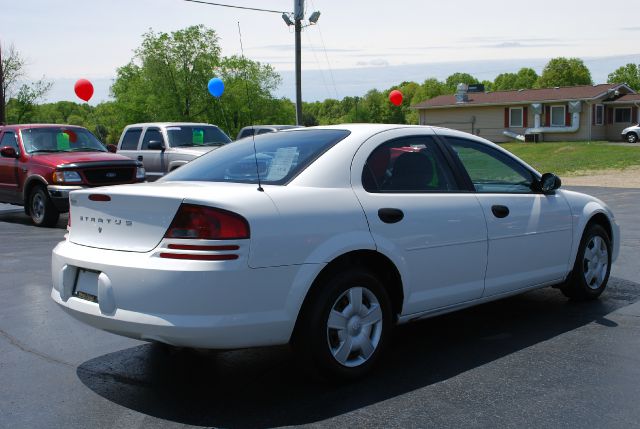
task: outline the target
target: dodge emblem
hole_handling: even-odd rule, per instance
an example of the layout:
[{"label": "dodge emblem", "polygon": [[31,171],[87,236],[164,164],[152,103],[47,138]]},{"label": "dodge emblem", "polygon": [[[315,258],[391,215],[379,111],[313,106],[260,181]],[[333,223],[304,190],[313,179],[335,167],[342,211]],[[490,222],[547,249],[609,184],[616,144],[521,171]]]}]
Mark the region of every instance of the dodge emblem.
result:
[{"label": "dodge emblem", "polygon": [[106,172],[106,177],[109,178],[114,178],[118,175],[114,172],[108,172],[107,174]]}]

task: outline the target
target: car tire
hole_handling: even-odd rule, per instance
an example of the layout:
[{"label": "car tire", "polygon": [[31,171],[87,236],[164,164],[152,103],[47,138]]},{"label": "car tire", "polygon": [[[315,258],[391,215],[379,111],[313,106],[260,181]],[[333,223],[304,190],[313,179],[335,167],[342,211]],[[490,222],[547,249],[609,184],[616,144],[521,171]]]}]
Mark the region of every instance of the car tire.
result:
[{"label": "car tire", "polygon": [[637,134],[633,132],[630,132],[626,134],[626,139],[628,143],[636,143],[638,140],[638,136]]},{"label": "car tire", "polygon": [[563,294],[568,297],[575,300],[593,300],[598,298],[606,288],[610,273],[611,265],[611,244],[609,236],[603,227],[594,223],[588,227],[582,237],[574,265],[573,269],[567,280],[560,288]]},{"label": "car tire", "polygon": [[42,186],[39,185],[34,187],[30,194],[28,201],[29,207],[29,214],[35,226],[48,227],[54,226],[58,221],[60,214],[51,200],[46,189]]},{"label": "car tire", "polygon": [[320,283],[309,305],[304,307],[307,313],[302,315],[301,324],[295,335],[294,346],[305,364],[310,363],[322,377],[336,381],[346,381],[363,377],[378,361],[390,338],[393,320],[390,299],[382,283],[372,274],[362,269],[350,269],[329,276]]}]

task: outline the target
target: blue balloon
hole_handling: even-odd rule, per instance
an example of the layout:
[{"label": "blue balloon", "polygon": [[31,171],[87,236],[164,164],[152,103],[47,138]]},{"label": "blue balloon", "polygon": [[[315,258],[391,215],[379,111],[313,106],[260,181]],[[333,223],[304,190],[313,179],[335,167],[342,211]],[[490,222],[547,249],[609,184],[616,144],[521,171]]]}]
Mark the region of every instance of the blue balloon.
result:
[{"label": "blue balloon", "polygon": [[208,83],[208,90],[212,96],[218,98],[223,94],[224,90],[224,82],[219,78],[212,78]]}]

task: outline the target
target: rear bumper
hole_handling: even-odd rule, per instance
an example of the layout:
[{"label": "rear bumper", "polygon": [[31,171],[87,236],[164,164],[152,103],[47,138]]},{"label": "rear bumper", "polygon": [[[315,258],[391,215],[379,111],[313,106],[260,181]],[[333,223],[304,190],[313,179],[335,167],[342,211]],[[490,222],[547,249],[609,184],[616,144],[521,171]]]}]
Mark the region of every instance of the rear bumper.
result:
[{"label": "rear bumper", "polygon": [[[291,286],[298,270],[296,266],[253,269],[226,261],[201,262],[160,259],[153,252],[143,253],[103,250],[78,245],[65,241],[54,248],[52,256],[52,299],[74,318],[102,330],[136,339],[161,342],[177,346],[218,349],[228,349],[283,344],[289,341],[296,320],[298,307],[290,305]],[[97,292],[98,304],[73,295],[76,273],[79,268],[100,272]]]}]

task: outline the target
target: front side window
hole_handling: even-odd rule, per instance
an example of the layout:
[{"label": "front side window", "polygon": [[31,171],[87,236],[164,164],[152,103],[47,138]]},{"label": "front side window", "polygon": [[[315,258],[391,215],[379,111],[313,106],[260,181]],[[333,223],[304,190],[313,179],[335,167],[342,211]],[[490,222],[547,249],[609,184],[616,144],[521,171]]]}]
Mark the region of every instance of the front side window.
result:
[{"label": "front side window", "polygon": [[19,148],[17,143],[16,136],[13,132],[8,131],[6,132],[5,132],[0,142],[0,148],[5,147],[12,147],[17,152],[15,153],[19,153]]},{"label": "front side window", "polygon": [[484,193],[532,193],[533,175],[530,171],[515,160],[501,152],[483,144],[460,138],[448,137],[447,140],[466,170],[477,192]]},{"label": "front side window", "polygon": [[324,130],[303,130],[284,133],[270,133],[256,136],[255,139],[243,139],[207,153],[160,179],[160,181],[199,181],[249,183],[257,183],[259,177],[262,184],[283,185],[299,174],[327,150],[350,134],[344,130]]},{"label": "front side window", "polygon": [[565,127],[565,112],[566,106],[551,106],[550,111],[551,115],[551,119],[550,123],[552,127]]},{"label": "front side window", "polygon": [[595,106],[595,125],[603,125],[604,121],[604,106],[600,104],[599,104]]},{"label": "front side window", "polygon": [[164,140],[160,130],[155,128],[150,128],[145,131],[143,141],[141,146],[141,150],[153,150],[148,148],[150,141],[158,141],[162,143]]},{"label": "front side window", "polygon": [[618,123],[630,123],[631,121],[631,108],[615,108],[615,122]]},{"label": "front side window", "polygon": [[182,125],[178,126],[170,126],[166,128],[169,144],[172,147],[210,146],[220,146],[231,141],[229,137],[217,127],[213,126],[191,126]]},{"label": "front side window", "polygon": [[365,165],[362,176],[362,182],[365,190],[372,193],[385,192],[417,193],[426,192],[450,191],[456,189],[455,183],[451,173],[434,141],[431,136],[413,136],[390,141],[379,146],[370,154]]},{"label": "front side window", "polygon": [[25,151],[32,154],[36,153],[57,152],[92,151],[106,152],[106,148],[94,135],[84,128],[66,127],[42,127],[38,128],[23,129],[20,131]]},{"label": "front side window", "polygon": [[138,143],[142,132],[142,128],[133,128],[126,131],[121,144],[120,150],[137,150]]},{"label": "front side window", "polygon": [[510,127],[523,127],[523,108],[511,108],[509,109],[510,115]]}]

